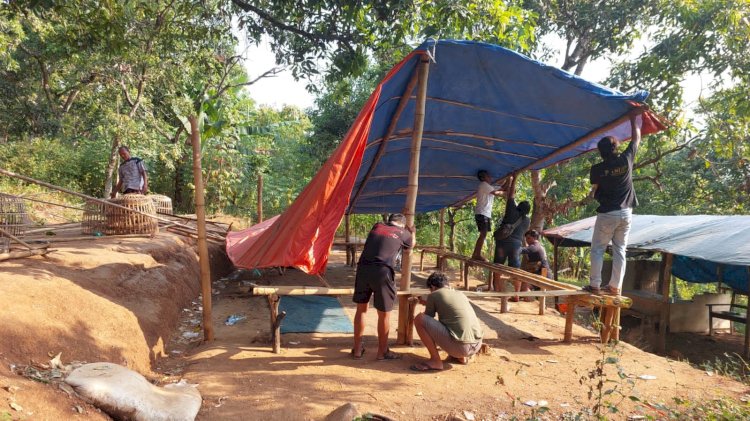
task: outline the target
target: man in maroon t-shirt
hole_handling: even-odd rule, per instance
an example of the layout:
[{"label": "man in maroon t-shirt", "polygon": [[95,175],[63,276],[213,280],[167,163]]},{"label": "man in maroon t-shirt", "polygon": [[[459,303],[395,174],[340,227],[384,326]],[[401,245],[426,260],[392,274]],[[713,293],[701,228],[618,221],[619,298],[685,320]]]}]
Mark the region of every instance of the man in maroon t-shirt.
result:
[{"label": "man in maroon t-shirt", "polygon": [[378,222],[371,230],[366,240],[363,251],[358,262],[353,300],[357,305],[354,322],[354,345],[350,355],[356,359],[361,359],[364,353],[362,338],[365,326],[363,315],[366,313],[371,296],[374,295],[374,305],[378,314],[378,345],[377,360],[391,360],[401,358],[398,354],[391,352],[388,348],[389,319],[396,297],[396,292],[394,270],[395,260],[402,249],[414,247],[413,229],[406,230],[405,226],[406,220],[403,214],[391,214],[387,223]]}]

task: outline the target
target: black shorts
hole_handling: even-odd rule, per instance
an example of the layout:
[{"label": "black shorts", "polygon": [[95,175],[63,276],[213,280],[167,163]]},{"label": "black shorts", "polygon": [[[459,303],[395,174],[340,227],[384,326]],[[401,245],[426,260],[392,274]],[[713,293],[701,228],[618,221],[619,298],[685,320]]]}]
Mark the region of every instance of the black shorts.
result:
[{"label": "black shorts", "polygon": [[374,306],[377,310],[385,312],[390,312],[393,308],[396,298],[396,291],[394,279],[394,272],[390,267],[381,265],[360,265],[357,269],[355,281],[355,290],[352,301],[359,304],[368,303],[374,293]]},{"label": "black shorts", "polygon": [[491,223],[491,218],[485,216],[480,214],[475,214],[475,219],[477,227],[480,232],[484,231],[485,232],[490,232],[492,224]]}]

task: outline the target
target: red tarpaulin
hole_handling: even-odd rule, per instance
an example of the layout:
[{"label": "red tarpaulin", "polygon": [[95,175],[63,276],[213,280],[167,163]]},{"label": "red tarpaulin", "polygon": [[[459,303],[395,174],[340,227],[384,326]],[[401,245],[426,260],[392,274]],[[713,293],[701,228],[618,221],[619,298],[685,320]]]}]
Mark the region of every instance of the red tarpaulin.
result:
[{"label": "red tarpaulin", "polygon": [[423,52],[414,52],[392,69],[371,95],[341,144],[288,209],[282,214],[244,230],[228,233],[226,249],[230,259],[235,266],[240,268],[295,267],[307,273],[316,274],[324,272],[335,233],[344,215],[361,163],[372,120],[382,87],[412,56]]}]

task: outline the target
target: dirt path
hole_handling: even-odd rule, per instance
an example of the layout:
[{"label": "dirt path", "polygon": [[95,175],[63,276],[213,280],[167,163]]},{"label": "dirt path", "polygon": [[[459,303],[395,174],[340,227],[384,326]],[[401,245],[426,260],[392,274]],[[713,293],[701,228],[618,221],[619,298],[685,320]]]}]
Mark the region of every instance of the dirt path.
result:
[{"label": "dirt path", "polygon": [[[215,305],[216,342],[199,346],[186,358],[185,377],[191,382],[199,384],[205,400],[199,419],[318,420],[347,401],[356,404],[361,411],[382,414],[394,419],[411,420],[444,419],[451,415],[489,420],[511,414],[531,415],[535,409],[525,403],[547,401],[548,417],[557,418],[563,414],[584,412],[596,403],[586,396],[595,389],[599,378],[580,380],[596,368],[596,361],[605,357],[618,357],[618,364],[607,364],[604,370],[608,379],[617,379],[618,366],[628,377],[605,385],[603,391],[616,387],[626,396],[637,396],[641,401],[669,405],[676,395],[696,402],[722,393],[735,398],[747,389],[739,383],[694,369],[685,363],[667,360],[623,343],[614,351],[601,351],[596,334],[579,326],[574,329],[574,344],[562,344],[564,318],[552,311],[547,316],[538,316],[536,303],[517,303],[508,314],[500,314],[498,301],[494,299],[475,300],[476,309],[485,329],[485,340],[493,349],[489,355],[480,355],[468,366],[452,365],[442,372],[414,373],[407,368],[429,355],[423,347],[394,346],[393,350],[404,355],[402,360],[385,362],[375,361],[376,313],[368,311],[366,338],[368,351],[364,360],[352,360],[348,355],[351,345],[351,334],[283,334],[282,353],[277,355],[270,352],[268,308],[265,297],[242,297],[247,287],[240,281],[230,281]],[[343,253],[334,252],[325,278],[331,286],[353,286],[354,271],[343,264]],[[262,276],[244,280],[275,285],[320,285],[320,280],[289,270],[283,277],[268,271]],[[658,417],[660,412],[615,393],[605,400],[625,415],[648,415]],[[222,323],[230,314],[244,313],[249,318],[232,327]],[[351,318],[355,309],[348,297],[341,297],[341,301]],[[420,286],[429,271],[414,276],[415,286]],[[396,337],[394,320],[390,338]],[[653,376],[654,380],[642,380],[639,376]]]},{"label": "dirt path", "polygon": [[[578,413],[595,405],[587,393],[595,391],[598,378],[583,380],[602,356],[618,358],[618,364],[605,364],[604,371],[608,379],[618,379],[616,371],[620,366],[626,378],[605,384],[604,390],[620,386],[624,394],[652,404],[671,404],[675,395],[698,402],[721,394],[737,400],[748,388],[737,382],[644,352],[623,342],[615,351],[600,352],[595,333],[576,325],[573,344],[561,344],[564,319],[552,311],[540,318],[533,303],[519,303],[507,314],[500,314],[497,299],[474,300],[492,353],[478,356],[469,366],[454,365],[439,373],[414,373],[407,367],[428,356],[425,348],[397,346],[393,350],[404,355],[401,361],[375,362],[375,311],[367,312],[366,357],[360,361],[349,358],[352,334],[284,334],[281,354],[270,353],[268,306],[264,297],[248,297],[249,281],[277,285],[320,285],[320,280],[289,269],[283,277],[270,270],[260,275],[249,271],[231,280],[216,281],[214,285],[214,323],[217,341],[199,345],[200,312],[197,259],[190,243],[167,233],[152,239],[110,239],[55,245],[58,251],[48,257],[0,261],[0,419],[68,420],[108,418],[89,405],[57,388],[54,381],[48,385],[17,375],[29,367],[41,367],[59,351],[64,361],[108,361],[124,364],[142,373],[159,385],[183,378],[198,385],[204,399],[199,420],[318,420],[345,402],[355,403],[362,412],[379,413],[398,420],[446,419],[450,416],[490,420],[506,415],[529,416],[535,409],[524,403],[547,401],[547,417],[554,419],[565,413]],[[353,286],[354,269],[343,265],[343,252],[333,252],[325,280],[333,286]],[[659,411],[614,394],[605,399],[618,406],[621,416],[641,414],[660,417]],[[231,314],[244,314],[248,318],[230,327],[222,322]],[[353,316],[354,308],[348,296],[340,299],[348,315]],[[229,268],[218,257],[213,272],[217,274]],[[427,275],[425,271],[414,276],[415,287]],[[390,336],[395,339],[396,312]],[[643,375],[654,376],[653,381],[638,378]]]}]

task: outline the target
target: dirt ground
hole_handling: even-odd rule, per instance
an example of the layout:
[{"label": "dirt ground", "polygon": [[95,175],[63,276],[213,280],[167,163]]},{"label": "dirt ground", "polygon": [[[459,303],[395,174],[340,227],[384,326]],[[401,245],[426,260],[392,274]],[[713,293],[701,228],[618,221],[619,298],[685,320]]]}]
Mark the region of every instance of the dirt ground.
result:
[{"label": "dirt ground", "polygon": [[[553,310],[538,317],[536,303],[513,303],[510,313],[500,314],[498,299],[473,299],[491,351],[466,365],[448,365],[442,372],[416,373],[407,368],[429,355],[421,345],[391,347],[404,356],[400,361],[375,361],[375,310],[367,312],[366,352],[364,360],[350,359],[351,334],[283,334],[281,354],[271,354],[268,304],[265,297],[250,297],[251,283],[262,285],[308,285],[346,287],[353,285],[354,269],[345,265],[343,251],[334,251],[323,279],[289,269],[283,276],[274,270],[237,272],[227,277],[229,268],[217,247],[213,251],[213,316],[216,341],[201,344],[198,262],[190,240],[164,233],[152,238],[109,238],[54,244],[57,251],[45,257],[0,261],[0,419],[58,420],[63,419],[107,419],[106,415],[58,387],[60,375],[47,366],[49,359],[61,351],[64,363],[107,361],[120,363],[140,372],[159,385],[184,379],[197,385],[204,398],[199,420],[320,420],[340,405],[351,402],[361,410],[399,420],[492,419],[536,416],[551,419],[584,412],[595,405],[588,392],[597,392],[598,377],[588,378],[603,356],[617,358],[603,367],[606,378],[602,391],[618,388],[618,392],[605,396],[603,403],[620,411],[612,420],[641,415],[660,418],[659,404],[671,405],[675,396],[697,402],[719,396],[746,401],[747,386],[678,361],[650,354],[623,342],[613,350],[601,350],[596,332],[575,325],[573,344],[562,344],[564,318]],[[702,335],[671,335],[669,353],[694,361],[740,350],[741,341]],[[429,271],[415,272],[412,285],[420,288]],[[355,308],[348,296],[339,299],[350,318]],[[232,314],[247,316],[233,326],[223,323]],[[396,311],[391,324],[391,338],[396,338]],[[547,412],[538,411],[544,400]]]}]

